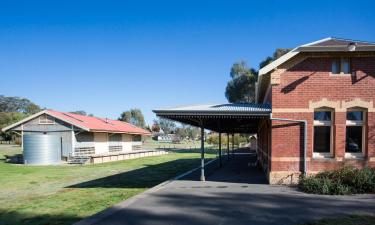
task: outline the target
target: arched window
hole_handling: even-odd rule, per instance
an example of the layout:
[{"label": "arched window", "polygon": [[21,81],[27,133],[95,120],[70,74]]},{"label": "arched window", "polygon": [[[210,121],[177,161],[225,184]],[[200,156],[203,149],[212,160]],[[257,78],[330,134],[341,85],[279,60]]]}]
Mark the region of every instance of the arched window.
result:
[{"label": "arched window", "polygon": [[364,155],[365,122],[366,114],[365,110],[358,108],[352,108],[347,110],[346,117],[346,138],[345,157],[350,158],[363,157]]},{"label": "arched window", "polygon": [[321,158],[328,157],[332,157],[333,155],[332,151],[333,147],[333,140],[332,136],[333,130],[333,110],[328,108],[321,108],[314,111],[314,117],[313,148],[313,157]]}]

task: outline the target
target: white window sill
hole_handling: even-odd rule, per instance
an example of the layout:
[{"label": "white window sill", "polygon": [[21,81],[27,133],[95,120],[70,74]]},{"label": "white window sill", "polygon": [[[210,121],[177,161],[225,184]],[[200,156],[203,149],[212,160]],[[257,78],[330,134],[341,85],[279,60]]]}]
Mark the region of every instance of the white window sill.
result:
[{"label": "white window sill", "polygon": [[345,153],[345,159],[364,159],[364,154],[362,153]]},{"label": "white window sill", "polygon": [[344,73],[334,74],[330,72],[330,74],[328,75],[335,77],[345,77],[352,76],[352,74],[348,73]]},{"label": "white window sill", "polygon": [[313,159],[332,159],[333,157],[334,156],[330,153],[313,153]]}]

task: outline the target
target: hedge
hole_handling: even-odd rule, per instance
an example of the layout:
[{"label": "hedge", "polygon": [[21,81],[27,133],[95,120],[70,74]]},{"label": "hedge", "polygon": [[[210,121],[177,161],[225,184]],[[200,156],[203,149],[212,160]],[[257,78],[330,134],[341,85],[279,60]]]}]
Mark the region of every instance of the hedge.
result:
[{"label": "hedge", "polygon": [[375,193],[375,168],[370,168],[358,169],[351,167],[344,167],[337,170],[321,172],[315,175],[309,176],[302,176],[299,181],[299,188],[303,191],[307,193],[321,194],[328,195],[344,195],[348,194],[371,193]]}]

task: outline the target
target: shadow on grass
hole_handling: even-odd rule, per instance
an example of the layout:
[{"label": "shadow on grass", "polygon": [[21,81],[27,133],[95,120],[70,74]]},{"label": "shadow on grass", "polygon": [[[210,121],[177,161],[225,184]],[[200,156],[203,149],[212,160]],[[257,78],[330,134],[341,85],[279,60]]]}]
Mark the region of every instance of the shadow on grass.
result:
[{"label": "shadow on grass", "polygon": [[199,167],[200,159],[180,159],[159,164],[155,165],[146,165],[145,167],[109,176],[85,182],[66,187],[68,188],[95,188],[99,187],[104,188],[150,188],[156,185],[198,166]]},{"label": "shadow on grass", "polygon": [[11,225],[9,224],[16,225],[38,225],[42,224],[55,225],[60,225],[71,224],[82,219],[82,217],[79,217],[75,215],[57,214],[59,215],[43,214],[21,213],[12,211],[8,211],[0,210],[0,225]]},{"label": "shadow on grass", "polygon": [[22,164],[23,162],[23,155],[21,154],[16,154],[12,155],[3,155],[4,158],[1,158],[0,161],[3,161],[5,163],[18,164]]},{"label": "shadow on grass", "polygon": [[[201,153],[201,150],[199,149],[175,149],[171,148],[173,149],[167,149],[167,151],[175,153]],[[216,155],[218,152],[218,150],[216,149],[205,149],[205,154],[211,154]],[[164,149],[159,149],[162,150]]]}]

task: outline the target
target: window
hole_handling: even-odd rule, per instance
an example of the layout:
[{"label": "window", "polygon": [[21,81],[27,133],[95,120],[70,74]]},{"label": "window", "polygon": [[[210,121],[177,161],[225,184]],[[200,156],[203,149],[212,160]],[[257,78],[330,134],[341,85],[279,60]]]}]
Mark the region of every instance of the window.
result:
[{"label": "window", "polygon": [[333,59],[332,60],[332,64],[331,73],[334,74],[349,74],[351,73],[350,64],[350,58],[335,58]]},{"label": "window", "polygon": [[350,121],[363,121],[363,112],[361,111],[350,111],[348,112],[347,113],[347,120]]},{"label": "window", "polygon": [[332,71],[331,69],[332,74],[339,74],[340,72],[340,59],[336,58],[332,60]]},{"label": "window", "polygon": [[48,115],[41,115],[39,118],[39,124],[55,124],[55,119],[52,117]]},{"label": "window", "polygon": [[138,142],[142,141],[142,139],[141,135],[135,135],[132,137],[132,141],[134,142]]},{"label": "window", "polygon": [[364,136],[365,127],[364,124],[364,112],[360,110],[351,110],[347,112],[346,121],[346,138],[345,157],[359,157],[363,156]]},{"label": "window", "polygon": [[314,121],[331,121],[331,112],[329,111],[316,111],[318,112],[314,112]]},{"label": "window", "polygon": [[349,74],[350,72],[350,62],[349,58],[341,58],[341,70],[340,72],[345,74]]},{"label": "window", "polygon": [[332,111],[331,111],[327,109],[319,109],[314,112],[314,131],[313,136],[314,134],[313,143],[313,156],[316,157],[331,157],[332,155]]}]

